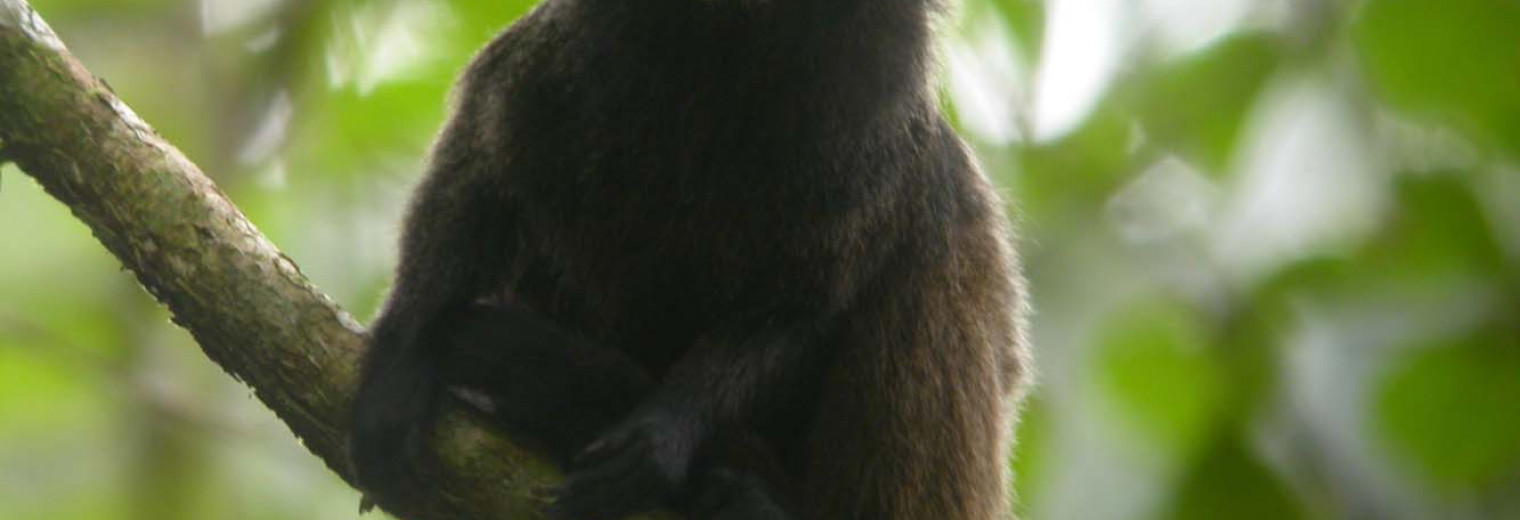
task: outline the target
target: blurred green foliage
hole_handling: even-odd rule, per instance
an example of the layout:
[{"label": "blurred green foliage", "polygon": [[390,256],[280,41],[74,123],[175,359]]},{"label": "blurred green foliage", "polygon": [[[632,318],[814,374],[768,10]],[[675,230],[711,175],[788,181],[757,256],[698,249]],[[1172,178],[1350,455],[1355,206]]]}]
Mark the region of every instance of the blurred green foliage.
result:
[{"label": "blurred green foliage", "polygon": [[[1473,336],[1427,346],[1423,352],[1401,361],[1377,396],[1376,408],[1388,442],[1419,468],[1439,492],[1462,495],[1513,479],[1515,468],[1520,465],[1520,421],[1516,421],[1514,405],[1520,398],[1520,350],[1495,347],[1514,346],[1514,331],[1480,331]],[[1462,415],[1454,424],[1450,415]]]},{"label": "blurred green foliage", "polygon": [[1223,372],[1207,350],[1211,338],[1196,316],[1184,307],[1163,302],[1145,302],[1144,306],[1121,310],[1105,322],[1099,333],[1094,369],[1107,399],[1115,405],[1109,414],[1130,421],[1149,443],[1164,450],[1167,458],[1183,458],[1202,448],[1227,402]]},{"label": "blurred green foliage", "polygon": [[1520,109],[1520,47],[1515,44],[1515,28],[1520,26],[1520,3],[1489,0],[1447,0],[1438,9],[1415,0],[1388,0],[1370,5],[1354,28],[1357,43],[1364,52],[1368,71],[1390,104],[1403,109],[1424,112],[1447,120],[1473,134],[1474,138],[1504,149],[1512,156],[1520,154],[1520,120],[1514,116]]},{"label": "blurred green foliage", "polygon": [[[1042,383],[1026,408],[1016,461],[1020,507],[1028,518],[1520,518],[1520,4],[1510,0],[1120,1],[965,0],[945,21],[945,104],[1017,211],[1038,314],[1033,319]],[[362,318],[371,313],[386,287],[400,204],[447,109],[449,85],[476,48],[534,4],[529,0],[33,0],[34,4],[90,68],[208,172],[317,283]],[[0,457],[0,518],[47,519],[352,518],[358,500],[240,387],[213,367],[71,216],[24,177],[9,169],[0,174]],[[1076,98],[1083,108],[1069,128],[1056,123],[1051,107]]]}]

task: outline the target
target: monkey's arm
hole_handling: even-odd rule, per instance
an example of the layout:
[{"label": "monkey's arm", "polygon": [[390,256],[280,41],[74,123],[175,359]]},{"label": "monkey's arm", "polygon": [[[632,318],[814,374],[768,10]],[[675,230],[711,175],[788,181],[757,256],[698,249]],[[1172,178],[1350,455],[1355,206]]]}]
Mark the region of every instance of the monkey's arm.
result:
[{"label": "monkey's arm", "polygon": [[655,390],[625,419],[605,432],[577,458],[555,511],[571,518],[595,518],[610,517],[642,511],[683,490],[687,479],[695,469],[691,465],[715,433],[727,427],[747,428],[816,377],[823,367],[813,340],[818,328],[814,321],[798,319],[742,323],[708,335],[683,357]]},{"label": "monkey's arm", "polygon": [[509,255],[511,222],[507,207],[491,186],[490,162],[459,148],[469,141],[456,137],[470,127],[466,118],[456,117],[435,151],[434,164],[412,202],[402,239],[400,264],[394,286],[382,312],[370,329],[369,346],[362,366],[360,386],[353,405],[353,426],[349,449],[357,481],[366,492],[368,500],[378,500],[389,509],[405,509],[408,499],[424,487],[418,473],[430,455],[424,444],[443,387],[438,366],[445,349],[448,311],[470,303],[494,275],[485,269],[503,264]]},{"label": "monkey's arm", "polygon": [[[506,426],[539,441],[557,460],[566,461],[609,427],[628,416],[655,388],[655,383],[633,360],[614,350],[602,348],[567,333],[535,312],[509,304],[476,305],[451,313],[449,337],[450,351],[445,357],[443,376],[451,387],[456,385],[466,391],[465,397]],[[714,445],[698,458],[689,491],[674,505],[692,518],[723,520],[784,520],[793,518],[787,509],[785,476],[771,446],[752,432],[727,429],[710,442]]]},{"label": "monkey's arm", "polygon": [[602,348],[566,332],[551,321],[526,308],[508,303],[473,305],[450,313],[449,350],[442,363],[444,382],[465,392],[466,397],[507,427],[541,443],[554,460],[564,464],[602,432],[632,411],[654,386],[654,382],[639,365],[616,350]]}]

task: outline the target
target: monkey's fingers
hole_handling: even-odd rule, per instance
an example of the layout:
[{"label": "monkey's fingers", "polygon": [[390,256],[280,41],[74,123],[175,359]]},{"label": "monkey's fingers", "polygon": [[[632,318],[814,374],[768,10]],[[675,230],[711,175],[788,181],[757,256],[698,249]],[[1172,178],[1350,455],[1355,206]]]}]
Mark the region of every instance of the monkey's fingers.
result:
[{"label": "monkey's fingers", "polygon": [[568,480],[565,487],[548,511],[558,517],[580,519],[615,518],[651,509],[664,499],[664,490],[657,484],[658,480],[647,460],[646,454],[636,449],[623,449],[603,464],[573,473]]},{"label": "monkey's fingers", "polygon": [[545,512],[556,518],[579,520],[597,520],[622,518],[649,508],[632,508],[628,506],[636,497],[628,495],[632,491],[619,488],[610,488],[604,492],[574,497],[568,496],[547,507]]},{"label": "monkey's fingers", "polygon": [[648,490],[638,486],[623,485],[595,489],[585,494],[568,495],[548,507],[545,511],[554,517],[567,519],[584,520],[616,519],[650,510],[659,505],[659,500],[652,498]]},{"label": "monkey's fingers", "polygon": [[576,468],[593,467],[602,464],[608,459],[622,452],[629,451],[634,438],[631,431],[618,431],[603,436],[581,451],[572,462],[572,466]]}]

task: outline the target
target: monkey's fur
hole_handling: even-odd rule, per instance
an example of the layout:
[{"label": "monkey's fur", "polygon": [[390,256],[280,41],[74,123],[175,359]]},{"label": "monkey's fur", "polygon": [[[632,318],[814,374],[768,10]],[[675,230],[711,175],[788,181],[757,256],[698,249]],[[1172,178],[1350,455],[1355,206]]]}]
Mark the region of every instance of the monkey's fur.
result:
[{"label": "monkey's fur", "polygon": [[407,214],[396,284],[372,332],[355,408],[351,452],[359,484],[385,508],[404,512],[419,491],[430,421],[446,386],[468,386],[487,394],[499,418],[537,439],[571,471],[552,512],[571,518],[613,518],[660,506],[684,507],[701,518],[992,520],[1009,515],[1008,449],[1027,360],[1024,295],[1002,203],[939,111],[930,85],[932,0],[547,0],[484,48],[461,79],[456,105]]}]

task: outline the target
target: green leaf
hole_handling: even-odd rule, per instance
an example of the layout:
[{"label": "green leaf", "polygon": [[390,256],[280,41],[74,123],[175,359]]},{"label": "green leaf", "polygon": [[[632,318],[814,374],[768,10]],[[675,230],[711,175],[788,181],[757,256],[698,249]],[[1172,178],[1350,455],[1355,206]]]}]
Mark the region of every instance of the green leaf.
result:
[{"label": "green leaf", "polygon": [[1397,279],[1429,280],[1441,276],[1473,276],[1498,277],[1505,271],[1507,263],[1504,251],[1492,232],[1492,226],[1467,179],[1456,171],[1401,177],[1395,189],[1397,205],[1388,224],[1362,254],[1362,265],[1386,278]]},{"label": "green leaf", "polygon": [[1446,0],[1439,2],[1408,0],[1380,0],[1369,2],[1354,28],[1355,41],[1377,90],[1393,106],[1412,112],[1430,115],[1469,133],[1480,142],[1492,143],[1515,157],[1520,157],[1520,29],[1520,2],[1500,0]]},{"label": "green leaf", "polygon": [[1128,148],[1133,132],[1133,119],[1124,114],[1110,101],[1098,106],[1080,127],[1055,142],[1040,144],[1017,150],[1019,165],[1024,173],[1019,180],[1023,183],[1021,203],[1032,225],[1047,225],[1068,215],[1085,220],[1100,212],[1101,205],[1134,171],[1133,155]]},{"label": "green leaf", "polygon": [[1012,29],[1013,35],[1028,62],[1033,63],[1039,58],[1044,37],[1045,3],[1033,0],[992,0],[1004,21]]},{"label": "green leaf", "polygon": [[1244,121],[1261,90],[1277,69],[1280,59],[1277,40],[1266,34],[1243,34],[1231,37],[1199,53],[1183,58],[1147,73],[1133,91],[1134,105],[1148,136],[1163,146],[1197,162],[1207,171],[1216,174],[1228,171],[1228,163]]},{"label": "green leaf", "polygon": [[1173,502],[1158,518],[1173,520],[1212,520],[1226,518],[1233,520],[1286,520],[1306,517],[1301,504],[1294,500],[1292,491],[1250,452],[1246,443],[1239,435],[1224,435],[1214,441],[1191,469],[1179,488],[1173,495]]},{"label": "green leaf", "polygon": [[1209,353],[1210,337],[1202,322],[1185,307],[1168,302],[1153,302],[1123,310],[1111,317],[1101,332],[1097,365],[1104,396],[1118,407],[1118,416],[1124,418],[1144,436],[1179,456],[1193,452],[1202,440],[1214,427],[1224,410],[1226,385],[1219,364]]},{"label": "green leaf", "polygon": [[1520,341],[1511,327],[1497,327],[1470,337],[1429,346],[1410,355],[1384,381],[1375,404],[1377,425],[1395,456],[1440,491],[1463,495],[1520,476]]}]

